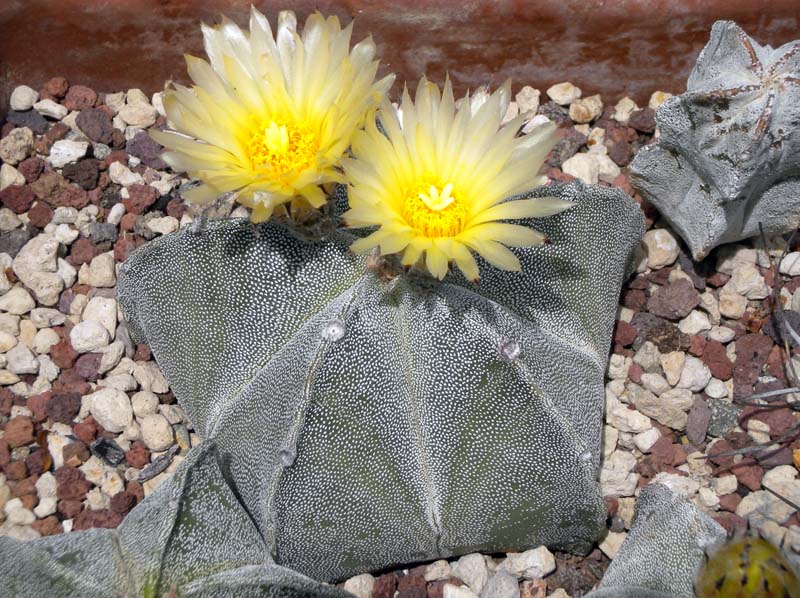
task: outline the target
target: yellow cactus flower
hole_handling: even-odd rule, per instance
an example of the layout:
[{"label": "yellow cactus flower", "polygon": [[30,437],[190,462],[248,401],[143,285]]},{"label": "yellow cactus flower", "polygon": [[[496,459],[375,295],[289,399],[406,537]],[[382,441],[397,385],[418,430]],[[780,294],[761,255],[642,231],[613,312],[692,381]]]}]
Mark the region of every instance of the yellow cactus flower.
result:
[{"label": "yellow cactus flower", "polygon": [[355,132],[370,118],[394,80],[393,74],[376,82],[375,43],[368,37],[350,49],[352,23],[343,30],[337,17],[324,18],[319,12],[308,17],[300,37],[296,30],[296,15],[289,10],[280,13],[275,37],[265,16],[252,7],[249,35],[227,18],[217,27],[202,26],[204,46],[210,62],[187,55],[187,70],[195,84],[191,89],[175,83],[165,92],[164,105],[171,131],[152,131],[151,136],[169,150],[162,156],[176,171],[184,171],[204,184],[183,194],[187,200],[202,204],[211,202],[226,192],[237,192],[237,201],[253,209],[252,220],[257,223],[269,219],[275,206],[301,198],[318,208],[327,200],[320,185],[344,180],[338,165]]},{"label": "yellow cactus flower", "polygon": [[545,242],[544,235],[528,227],[498,221],[550,215],[570,207],[570,203],[554,198],[504,200],[542,185],[548,179],[537,175],[546,155],[555,142],[554,125],[542,125],[527,136],[516,137],[523,118],[514,119],[503,127],[501,122],[509,104],[510,82],[490,95],[484,92],[466,96],[457,109],[449,79],[441,93],[438,86],[423,79],[419,85],[414,102],[405,90],[399,115],[386,100],[377,113],[385,135],[373,121],[354,137],[352,147],[354,158],[343,160],[343,166],[349,180],[350,210],[343,215],[348,227],[381,227],[352,245],[354,252],[365,253],[377,247],[382,255],[402,252],[402,265],[414,265],[422,261],[429,272],[440,280],[447,274],[449,261],[454,261],[467,278],[474,281],[480,276],[472,250],[492,265],[505,270],[520,270],[519,260],[506,246],[529,246]]}]

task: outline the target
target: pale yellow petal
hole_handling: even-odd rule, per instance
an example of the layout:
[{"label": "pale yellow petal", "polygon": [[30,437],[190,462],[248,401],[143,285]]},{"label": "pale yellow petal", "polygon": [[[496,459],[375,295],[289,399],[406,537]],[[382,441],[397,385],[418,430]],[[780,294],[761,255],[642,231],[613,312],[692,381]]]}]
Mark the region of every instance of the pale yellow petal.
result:
[{"label": "pale yellow petal", "polygon": [[432,275],[440,280],[444,278],[448,270],[448,259],[435,243],[426,250],[426,267]]}]

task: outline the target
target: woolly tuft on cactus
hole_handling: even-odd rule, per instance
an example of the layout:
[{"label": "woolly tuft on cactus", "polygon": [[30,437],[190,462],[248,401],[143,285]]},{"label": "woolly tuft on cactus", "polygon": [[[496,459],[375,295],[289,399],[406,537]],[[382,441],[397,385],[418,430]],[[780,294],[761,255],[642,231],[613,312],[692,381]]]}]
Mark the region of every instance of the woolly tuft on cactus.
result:
[{"label": "woolly tuft on cactus", "polygon": [[[367,268],[367,260],[347,251],[354,237],[341,231],[318,243],[302,242],[277,223],[255,228],[245,221],[215,222],[201,235],[185,230],[152,243],[131,257],[121,272],[119,288],[122,307],[138,340],[148,343],[200,435],[217,443],[231,480],[276,562],[318,579],[335,580],[370,569],[481,550],[489,552],[543,545],[586,551],[601,532],[605,511],[597,483],[603,398],[603,376],[616,302],[631,251],[643,232],[643,218],[636,204],[621,192],[573,184],[559,188],[557,195],[578,206],[553,218],[528,222],[552,238],[550,245],[517,250],[524,270],[518,275],[487,268],[478,287],[453,274],[442,282],[402,275],[387,283]],[[552,195],[552,187],[532,196]]]}]

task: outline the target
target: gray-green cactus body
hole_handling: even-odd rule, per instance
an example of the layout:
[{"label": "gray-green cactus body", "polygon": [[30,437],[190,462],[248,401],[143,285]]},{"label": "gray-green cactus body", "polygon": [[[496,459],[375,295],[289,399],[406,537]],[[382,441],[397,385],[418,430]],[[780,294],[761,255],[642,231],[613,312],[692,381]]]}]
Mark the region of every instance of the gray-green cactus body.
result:
[{"label": "gray-green cactus body", "polygon": [[632,164],[631,181],[644,197],[654,204],[685,240],[697,260],[702,259],[717,245],[758,235],[760,222],[768,235],[794,230],[800,223],[800,41],[788,43],[776,49],[758,44],[733,22],[721,21],[714,24],[709,42],[699,56],[687,83],[687,93],[668,99],[655,113],[661,136],[656,144],[642,148]]},{"label": "gray-green cactus body", "polygon": [[658,484],[651,484],[643,488],[637,501],[635,516],[631,530],[603,578],[597,591],[590,594],[587,598],[694,598],[694,583],[707,551],[725,540],[726,534],[724,529],[707,515],[701,512],[687,500],[675,494],[668,487]]},{"label": "gray-green cactus body", "polygon": [[[269,554],[261,534],[229,485],[221,468],[216,447],[209,442],[191,452],[172,477],[130,513],[117,530],[96,529],[26,542],[0,537],[0,594],[9,598],[40,596],[51,598],[153,598],[165,595],[193,597],[234,595],[251,596],[345,598],[348,594],[323,585],[286,568],[275,565]],[[235,576],[235,583],[228,583],[229,576]]]},{"label": "gray-green cactus body", "polygon": [[227,474],[276,562],[318,579],[333,580],[370,569],[476,551],[514,550],[541,544],[585,551],[601,532],[605,511],[597,483],[603,398],[603,374],[618,296],[632,249],[643,232],[643,218],[636,204],[619,191],[575,184],[556,191],[577,206],[557,216],[530,223],[550,236],[550,245],[516,250],[524,268],[521,273],[501,272],[481,263],[482,280],[477,286],[453,275],[441,283],[402,275],[389,282],[367,269],[365,259],[347,251],[353,237],[339,231],[322,243],[301,242],[278,224],[254,227],[243,221],[216,222],[200,235],[187,230],[157,240],[134,254],[124,265],[119,282],[120,302],[136,337],[148,343],[201,437],[216,442]]}]

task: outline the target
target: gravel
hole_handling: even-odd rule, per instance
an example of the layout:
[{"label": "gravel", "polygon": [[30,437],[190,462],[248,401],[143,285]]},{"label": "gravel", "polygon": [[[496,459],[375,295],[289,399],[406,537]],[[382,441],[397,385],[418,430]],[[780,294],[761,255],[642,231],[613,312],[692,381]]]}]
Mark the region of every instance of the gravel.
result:
[{"label": "gravel", "polygon": [[[134,346],[118,320],[115,289],[117,265],[144,240],[171,233],[193,220],[178,191],[189,180],[170,171],[159,156],[161,149],[144,130],[165,125],[160,93],[149,100],[139,89],[102,95],[55,77],[38,90],[23,85],[14,89],[0,147],[0,277],[0,535],[27,539],[100,525],[117,525],[128,510],[170,476],[188,446],[198,441],[146,346]],[[788,386],[781,349],[771,337],[770,296],[775,280],[757,240],[721,247],[700,265],[689,261],[677,237],[630,188],[627,165],[637,150],[653,140],[653,111],[670,95],[656,91],[643,109],[626,97],[611,105],[567,82],[542,91],[526,86],[518,90],[507,116],[525,115],[525,134],[546,121],[557,122],[559,141],[547,161],[546,174],[557,182],[577,178],[595,184],[617,186],[642,204],[650,230],[644,235],[634,273],[624,289],[607,371],[604,455],[599,479],[609,505],[609,535],[587,558],[551,553],[544,547],[497,557],[474,554],[374,576],[364,573],[339,585],[361,598],[388,598],[414,590],[420,598],[503,598],[582,595],[597,581],[627,535],[639,486],[656,481],[669,484],[729,529],[753,526],[775,541],[786,537],[788,546],[800,549],[800,520],[768,488],[800,503],[800,485],[795,464],[800,462],[800,440],[789,443],[779,460],[722,457],[718,454],[751,444],[756,439],[774,441],[796,420],[790,408],[763,413],[735,404],[733,399]],[[794,242],[780,265],[785,309],[800,309],[800,246]],[[776,238],[771,245],[783,250],[787,241]]]}]

